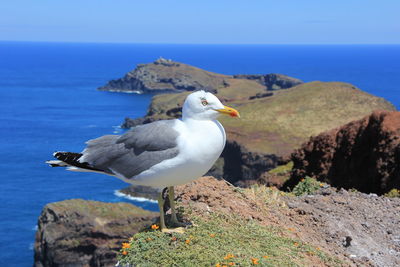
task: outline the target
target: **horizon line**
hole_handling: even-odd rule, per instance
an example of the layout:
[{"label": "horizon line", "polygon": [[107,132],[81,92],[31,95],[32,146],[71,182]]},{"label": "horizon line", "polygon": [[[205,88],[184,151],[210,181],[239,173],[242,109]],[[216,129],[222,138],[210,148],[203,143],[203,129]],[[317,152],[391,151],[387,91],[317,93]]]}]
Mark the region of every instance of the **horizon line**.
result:
[{"label": "horizon line", "polygon": [[320,46],[327,45],[341,45],[339,46],[346,45],[400,45],[400,43],[171,43],[167,42],[163,43],[162,42],[158,43],[158,42],[153,43],[149,42],[105,42],[99,41],[101,42],[87,41],[43,41],[21,40],[0,40],[0,42],[19,43],[48,43],[71,44],[104,44],[127,45],[234,45],[247,45],[251,46],[262,45],[322,45]]}]

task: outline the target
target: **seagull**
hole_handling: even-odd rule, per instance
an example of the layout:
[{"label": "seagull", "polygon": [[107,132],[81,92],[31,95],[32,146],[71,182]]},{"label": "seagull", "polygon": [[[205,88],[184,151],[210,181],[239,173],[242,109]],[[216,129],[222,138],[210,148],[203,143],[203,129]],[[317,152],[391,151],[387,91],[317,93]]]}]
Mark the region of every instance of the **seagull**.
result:
[{"label": "seagull", "polygon": [[52,160],[45,162],[54,167],[66,167],[69,171],[94,172],[114,176],[129,184],[149,186],[159,190],[158,204],[160,212],[160,229],[164,232],[171,231],[165,226],[163,189],[168,187],[168,197],[170,201],[171,215],[171,222],[175,225],[183,225],[177,220],[174,198],[174,186],[184,184],[203,176],[213,165],[223,151],[226,141],[225,129],[217,119],[220,114],[228,115],[232,117],[240,117],[239,112],[231,107],[224,106],[216,96],[209,92],[201,90],[189,94],[183,103],[182,117],[178,119],[162,120],[134,127],[123,135],[106,135],[86,142],[87,147],[80,153],[58,151],[52,155],[58,160]]}]

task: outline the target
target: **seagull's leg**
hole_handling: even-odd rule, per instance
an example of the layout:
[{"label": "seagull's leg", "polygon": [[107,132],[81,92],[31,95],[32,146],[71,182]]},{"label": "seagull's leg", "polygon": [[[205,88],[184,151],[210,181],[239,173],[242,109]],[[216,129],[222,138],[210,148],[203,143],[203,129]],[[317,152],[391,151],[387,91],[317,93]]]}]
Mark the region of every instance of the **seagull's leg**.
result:
[{"label": "seagull's leg", "polygon": [[168,188],[169,199],[171,210],[171,219],[172,223],[178,226],[182,226],[185,224],[180,223],[177,218],[175,204],[175,199],[174,188],[175,187],[171,186],[169,187]]},{"label": "seagull's leg", "polygon": [[164,206],[163,191],[160,192],[158,199],[158,204],[160,212],[160,229],[162,230],[167,229],[165,224],[164,213]]},{"label": "seagull's leg", "polygon": [[[180,227],[173,229],[168,229],[165,224],[164,205],[163,192],[161,192],[158,198],[158,202],[160,213],[160,230],[165,233],[183,233],[184,231],[185,230],[181,227]],[[174,215],[175,217],[176,222],[176,213]],[[174,200],[172,200],[172,203],[174,203]],[[174,205],[174,209],[175,211],[175,207]]]}]

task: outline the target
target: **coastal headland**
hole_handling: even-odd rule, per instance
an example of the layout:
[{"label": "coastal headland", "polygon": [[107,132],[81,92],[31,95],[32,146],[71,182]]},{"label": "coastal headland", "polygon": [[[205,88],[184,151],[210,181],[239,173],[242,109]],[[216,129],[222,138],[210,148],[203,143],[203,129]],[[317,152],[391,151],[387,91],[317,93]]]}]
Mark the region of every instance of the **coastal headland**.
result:
[{"label": "coastal headland", "polygon": [[243,117],[239,120],[232,120],[228,118],[220,118],[227,133],[227,142],[225,150],[220,159],[209,174],[218,177],[222,177],[232,183],[243,186],[251,184],[260,179],[269,185],[282,186],[285,180],[269,179],[268,171],[290,160],[290,155],[311,137],[371,114],[375,110],[395,111],[394,106],[386,100],[367,93],[350,84],[341,82],[323,82],[317,81],[305,83],[298,79],[279,74],[231,75],[224,75],[210,72],[185,64],[161,58],[152,63],[140,65],[120,79],[114,80],[99,89],[113,91],[129,91],[133,88],[138,92],[156,94],[152,99],[146,115],[140,118],[126,118],[121,127],[127,128],[161,119],[168,119],[180,117],[181,111],[181,105],[187,94],[194,90],[208,90],[214,93],[226,104],[238,109]]},{"label": "coastal headland", "polygon": [[[184,234],[164,234],[157,230],[157,216],[153,213],[122,203],[111,204],[84,200],[67,200],[46,205],[39,218],[35,246],[35,266],[158,266],[400,266],[399,244],[400,178],[398,168],[400,145],[400,113],[386,100],[367,93],[350,84],[341,82],[306,82],[280,74],[250,74],[222,75],[170,60],[161,58],[152,63],[140,65],[120,79],[113,80],[98,89],[108,91],[146,93],[154,94],[146,115],[141,118],[126,118],[123,127],[128,128],[158,120],[176,118],[181,114],[181,104],[186,95],[194,90],[208,90],[217,95],[224,103],[240,110],[241,120],[221,119],[227,133],[227,143],[223,154],[209,173],[216,177],[204,177],[175,189],[180,219],[189,225]],[[147,188],[128,188],[121,191],[125,194],[151,198],[153,192]],[[290,193],[278,190],[289,188]]]}]

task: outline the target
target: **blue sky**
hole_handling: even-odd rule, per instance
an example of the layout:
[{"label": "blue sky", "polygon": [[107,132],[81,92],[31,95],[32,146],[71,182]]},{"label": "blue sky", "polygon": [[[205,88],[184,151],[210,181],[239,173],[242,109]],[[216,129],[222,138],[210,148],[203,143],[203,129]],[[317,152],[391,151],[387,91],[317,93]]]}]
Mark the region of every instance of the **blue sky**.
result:
[{"label": "blue sky", "polygon": [[227,0],[185,0],[150,0],[144,1],[128,0],[0,0],[0,40],[25,41],[98,42],[137,43],[255,44],[400,44],[400,0],[249,0],[245,1]]}]

